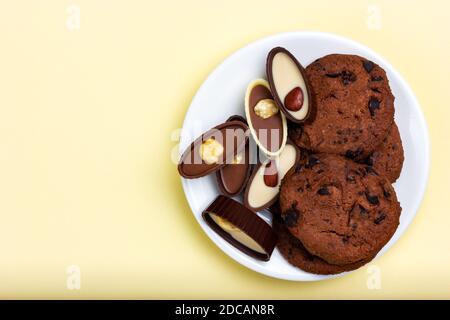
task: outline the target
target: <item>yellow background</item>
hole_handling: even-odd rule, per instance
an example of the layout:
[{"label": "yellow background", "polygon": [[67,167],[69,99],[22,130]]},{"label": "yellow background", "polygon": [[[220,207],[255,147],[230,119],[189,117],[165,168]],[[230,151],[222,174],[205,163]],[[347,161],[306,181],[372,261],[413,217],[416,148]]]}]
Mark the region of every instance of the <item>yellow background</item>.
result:
[{"label": "yellow background", "polygon": [[[450,6],[448,1],[319,1],[232,0],[128,1],[99,0],[73,1],[0,1],[0,298],[347,298],[450,298],[450,231],[449,106]],[[193,95],[214,67],[235,50],[266,35],[295,30],[316,30],[336,33],[356,40],[374,49],[394,65],[412,87],[420,102],[428,123],[432,147],[432,168],[426,195],[416,219],[395,246],[375,263],[382,271],[381,290],[367,290],[367,267],[341,278],[318,283],[297,283],[272,279],[249,270],[230,259],[208,239],[196,222],[185,199],[175,165],[170,162],[170,153],[176,142],[171,141],[171,133],[181,125]],[[75,264],[81,268],[81,290],[67,290],[67,267]],[[78,5],[81,11],[80,29],[71,31],[67,26],[69,4]],[[381,30],[367,28],[370,3],[377,5],[382,14]]]}]

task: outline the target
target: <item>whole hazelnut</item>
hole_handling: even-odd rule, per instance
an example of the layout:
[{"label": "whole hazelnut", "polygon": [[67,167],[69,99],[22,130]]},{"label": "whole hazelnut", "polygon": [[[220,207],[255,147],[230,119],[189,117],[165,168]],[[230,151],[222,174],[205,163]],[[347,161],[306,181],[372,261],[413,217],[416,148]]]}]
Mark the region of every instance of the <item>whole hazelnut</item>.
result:
[{"label": "whole hazelnut", "polygon": [[276,187],[278,184],[278,172],[276,167],[276,163],[273,159],[267,163],[265,168],[264,171],[264,183],[269,187]]},{"label": "whole hazelnut", "polygon": [[297,111],[301,109],[303,105],[304,97],[302,89],[300,87],[296,87],[290,91],[286,96],[284,102],[285,107],[289,110],[292,111]]}]

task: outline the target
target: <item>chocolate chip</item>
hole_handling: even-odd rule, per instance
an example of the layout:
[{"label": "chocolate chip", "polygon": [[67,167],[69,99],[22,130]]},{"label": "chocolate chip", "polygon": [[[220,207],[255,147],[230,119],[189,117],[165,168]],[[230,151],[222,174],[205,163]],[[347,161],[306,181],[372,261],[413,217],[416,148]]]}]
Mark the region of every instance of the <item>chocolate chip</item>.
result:
[{"label": "chocolate chip", "polygon": [[372,117],[375,115],[375,110],[380,108],[380,101],[375,97],[371,97],[368,105],[370,113]]},{"label": "chocolate chip", "polygon": [[352,223],[351,226],[351,230],[354,231],[357,229],[357,223]]},{"label": "chocolate chip", "polygon": [[379,224],[386,218],[386,214],[384,212],[380,212],[374,221],[374,223],[378,225]]},{"label": "chocolate chip", "polygon": [[352,150],[348,150],[346,151],[345,156],[350,159],[354,159],[360,156],[363,152],[364,151],[360,148],[358,148],[358,149],[354,151]]},{"label": "chocolate chip", "polygon": [[367,197],[368,202],[374,205],[378,205],[379,204],[379,200],[377,196],[373,195],[371,195],[367,192],[365,193],[366,195],[366,199]]},{"label": "chocolate chip", "polygon": [[297,192],[303,193],[304,191],[303,187],[299,187],[298,189],[297,187]]},{"label": "chocolate chip", "polygon": [[371,97],[369,101],[369,107],[372,109],[379,109],[380,105],[380,101],[375,97]]},{"label": "chocolate chip", "polygon": [[346,244],[349,242],[349,236],[345,235],[347,236],[343,236],[342,239],[343,243]]},{"label": "chocolate chip", "polygon": [[350,159],[352,159],[356,156],[355,155],[354,151],[350,150],[347,150],[345,156]]},{"label": "chocolate chip", "polygon": [[327,187],[328,186],[323,186],[316,192],[320,195],[330,195],[330,193]]},{"label": "chocolate chip", "polygon": [[291,207],[283,213],[283,218],[287,227],[294,227],[298,224],[297,223],[299,216],[299,212],[295,207]]},{"label": "chocolate chip", "polygon": [[383,93],[379,90],[381,89],[375,88],[371,88],[371,91],[377,93]]},{"label": "chocolate chip", "polygon": [[364,60],[363,62],[363,66],[366,71],[366,72],[370,73],[373,70],[374,66],[373,62],[372,62],[368,60]]},{"label": "chocolate chip", "polygon": [[371,78],[371,81],[382,81],[383,79],[383,77],[381,76],[375,76]]},{"label": "chocolate chip", "polygon": [[308,159],[308,161],[306,165],[304,166],[307,168],[311,168],[317,164],[321,163],[320,162],[320,160],[313,156],[309,156]]},{"label": "chocolate chip", "polygon": [[383,194],[386,199],[390,198],[391,195],[390,192],[386,191],[388,190],[383,189]]},{"label": "chocolate chip", "polygon": [[330,78],[336,78],[342,75],[341,74],[340,72],[337,73],[327,73],[326,76]]},{"label": "chocolate chip", "polygon": [[369,166],[373,166],[373,160],[372,155],[368,157],[367,157],[364,162]]},{"label": "chocolate chip", "polygon": [[373,175],[378,176],[378,173],[374,170],[372,166],[366,166],[365,169],[367,173]]},{"label": "chocolate chip", "polygon": [[349,71],[345,71],[345,69],[341,74],[343,84],[346,85],[347,85],[355,81],[356,81],[357,78],[355,74]]}]

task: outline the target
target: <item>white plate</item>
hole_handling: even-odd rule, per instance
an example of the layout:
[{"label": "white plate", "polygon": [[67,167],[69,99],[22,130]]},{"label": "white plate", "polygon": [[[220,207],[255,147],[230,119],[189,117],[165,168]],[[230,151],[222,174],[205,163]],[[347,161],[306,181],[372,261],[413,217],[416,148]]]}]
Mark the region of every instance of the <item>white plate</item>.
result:
[{"label": "white plate", "polygon": [[[379,64],[386,70],[395,99],[395,118],[401,134],[405,155],[405,160],[401,176],[394,186],[403,209],[398,229],[392,238],[380,252],[377,257],[381,255],[399,239],[413,219],[420,205],[428,179],[429,163],[429,144],[426,124],[418,103],[411,89],[396,70],[380,56],[363,45],[336,35],[316,32],[291,32],[268,37],[250,44],[234,53],[213,71],[197,92],[186,115],[183,125],[180,143],[181,152],[197,137],[210,128],[225,121],[228,117],[234,114],[244,115],[244,95],[248,83],[257,78],[265,77],[265,68],[266,56],[270,49],[277,46],[285,47],[294,54],[305,67],[316,59],[327,54],[336,53],[356,54],[367,58]],[[276,249],[269,262],[258,261],[244,254],[229,244],[208,227],[202,219],[201,212],[219,194],[214,174],[206,177],[194,180],[182,179],[182,184],[189,204],[198,222],[212,241],[228,255],[246,267],[266,275],[277,278],[298,281],[313,281],[337,277],[310,274],[288,264]],[[261,213],[263,217],[268,221],[268,215]]]}]

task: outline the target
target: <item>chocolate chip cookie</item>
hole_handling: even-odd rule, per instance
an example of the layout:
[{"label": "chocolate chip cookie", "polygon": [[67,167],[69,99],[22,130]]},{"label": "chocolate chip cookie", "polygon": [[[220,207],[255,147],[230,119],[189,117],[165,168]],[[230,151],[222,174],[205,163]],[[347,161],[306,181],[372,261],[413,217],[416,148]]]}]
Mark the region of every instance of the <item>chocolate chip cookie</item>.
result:
[{"label": "chocolate chip cookie", "polygon": [[330,154],[310,155],[307,162],[301,167],[284,177],[281,185],[280,196],[281,216],[290,232],[301,241],[304,246],[311,254],[319,257],[331,264],[343,265],[362,262],[374,256],[388,241],[394,233],[399,223],[401,208],[393,188],[386,178],[376,173],[370,166],[359,164],[340,156]]},{"label": "chocolate chip cookie", "polygon": [[394,97],[391,92],[385,71],[378,65],[364,58],[355,55],[333,54],[318,59],[306,68],[306,72],[310,85],[314,115],[303,125],[294,126],[290,131],[290,138],[299,146],[317,153],[329,153],[342,155],[352,159],[360,160],[368,156],[382,142],[393,122],[394,110]]},{"label": "chocolate chip cookie", "polygon": [[375,171],[387,177],[391,183],[395,182],[399,178],[402,168],[404,160],[404,152],[400,135],[397,125],[394,122],[391,127],[388,134],[381,144],[376,149],[365,161],[368,165],[372,166]]},{"label": "chocolate chip cookie", "polygon": [[274,219],[273,227],[278,237],[277,248],[285,259],[291,264],[307,272],[318,274],[336,274],[357,269],[370,261],[372,258],[351,264],[343,265],[335,265],[327,263],[326,261],[309,253],[298,239],[293,236],[286,227],[281,219]]}]

